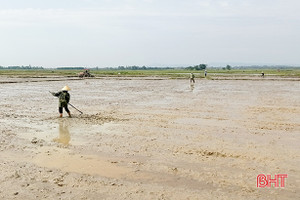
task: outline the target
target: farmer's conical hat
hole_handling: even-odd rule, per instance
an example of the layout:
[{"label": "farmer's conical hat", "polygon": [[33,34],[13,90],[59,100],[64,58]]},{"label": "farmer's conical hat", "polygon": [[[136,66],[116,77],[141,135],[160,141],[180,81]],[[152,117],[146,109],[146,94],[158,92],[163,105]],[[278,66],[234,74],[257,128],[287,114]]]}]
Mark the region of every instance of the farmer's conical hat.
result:
[{"label": "farmer's conical hat", "polygon": [[62,91],[70,91],[71,89],[67,86],[66,86],[62,88]]}]

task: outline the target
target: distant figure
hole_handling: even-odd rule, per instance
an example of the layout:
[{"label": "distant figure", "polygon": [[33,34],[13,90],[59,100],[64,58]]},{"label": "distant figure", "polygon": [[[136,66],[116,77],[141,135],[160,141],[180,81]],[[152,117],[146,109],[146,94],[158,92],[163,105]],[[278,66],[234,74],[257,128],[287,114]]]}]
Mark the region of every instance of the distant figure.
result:
[{"label": "distant figure", "polygon": [[206,78],[207,74],[207,70],[205,70],[204,75]]},{"label": "distant figure", "polygon": [[190,83],[195,83],[195,79],[194,81],[195,75],[192,73],[190,73]]},{"label": "distant figure", "polygon": [[263,71],[261,74],[261,75],[264,79],[264,75],[265,75]]},{"label": "distant figure", "polygon": [[60,117],[59,115],[60,119],[63,115],[63,107],[68,114],[70,118],[71,116],[70,112],[68,108],[68,104],[70,100],[70,94],[67,92],[71,90],[68,86],[65,86],[65,87],[61,89],[63,90],[56,93],[52,93],[52,95],[58,97],[59,99],[59,111]]}]

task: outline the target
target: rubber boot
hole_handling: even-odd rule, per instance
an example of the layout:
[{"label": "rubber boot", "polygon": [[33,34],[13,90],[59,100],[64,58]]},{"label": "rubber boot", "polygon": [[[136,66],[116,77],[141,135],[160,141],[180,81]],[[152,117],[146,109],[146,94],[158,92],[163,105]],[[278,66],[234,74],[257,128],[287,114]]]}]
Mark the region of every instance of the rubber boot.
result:
[{"label": "rubber boot", "polygon": [[71,118],[71,114],[72,113],[68,112],[69,118]]},{"label": "rubber boot", "polygon": [[59,117],[62,118],[63,115],[61,113]]}]

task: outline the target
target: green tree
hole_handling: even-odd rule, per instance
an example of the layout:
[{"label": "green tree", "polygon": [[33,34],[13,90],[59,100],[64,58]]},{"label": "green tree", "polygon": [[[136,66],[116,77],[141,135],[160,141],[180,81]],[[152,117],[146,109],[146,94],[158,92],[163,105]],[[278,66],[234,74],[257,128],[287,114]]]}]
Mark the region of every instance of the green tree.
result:
[{"label": "green tree", "polygon": [[200,68],[201,70],[205,70],[207,67],[207,65],[205,64],[200,64]]},{"label": "green tree", "polygon": [[227,70],[231,70],[232,67],[229,65],[227,65],[226,68]]},{"label": "green tree", "polygon": [[202,70],[206,69],[207,65],[205,64],[198,64],[200,65],[196,65],[192,67],[193,66],[190,66],[184,69],[191,70]]}]

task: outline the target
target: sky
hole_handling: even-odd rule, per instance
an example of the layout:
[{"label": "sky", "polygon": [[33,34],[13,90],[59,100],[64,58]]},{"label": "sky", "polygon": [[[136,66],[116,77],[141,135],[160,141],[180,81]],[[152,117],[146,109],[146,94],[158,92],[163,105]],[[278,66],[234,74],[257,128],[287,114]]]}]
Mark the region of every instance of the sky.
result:
[{"label": "sky", "polygon": [[26,65],[48,67],[82,66],[87,67],[111,67],[136,65],[141,66],[184,66],[195,65],[204,63],[210,66],[225,65],[289,65],[300,66],[300,0],[294,0],[25,0],[0,0],[0,66],[7,66]]}]

